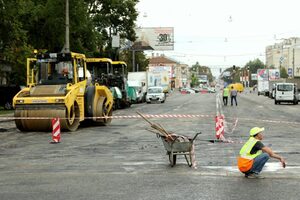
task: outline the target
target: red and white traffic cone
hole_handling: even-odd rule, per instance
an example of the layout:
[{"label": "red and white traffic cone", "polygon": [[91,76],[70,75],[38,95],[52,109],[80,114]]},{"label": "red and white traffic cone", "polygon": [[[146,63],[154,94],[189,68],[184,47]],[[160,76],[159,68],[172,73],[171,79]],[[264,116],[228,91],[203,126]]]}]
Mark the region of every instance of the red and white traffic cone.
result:
[{"label": "red and white traffic cone", "polygon": [[53,139],[52,143],[59,143],[60,141],[61,134],[60,125],[60,119],[58,118],[53,118],[52,121],[52,141]]}]

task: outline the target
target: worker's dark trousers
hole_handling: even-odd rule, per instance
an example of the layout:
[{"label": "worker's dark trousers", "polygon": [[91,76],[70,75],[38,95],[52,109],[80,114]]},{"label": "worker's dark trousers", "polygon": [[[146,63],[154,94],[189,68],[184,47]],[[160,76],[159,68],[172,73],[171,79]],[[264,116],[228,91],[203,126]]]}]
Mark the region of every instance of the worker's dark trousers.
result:
[{"label": "worker's dark trousers", "polygon": [[233,106],[233,99],[235,101],[236,107],[237,105],[237,101],[236,96],[231,96],[231,106]]},{"label": "worker's dark trousers", "polygon": [[228,97],[227,96],[223,96],[223,102],[226,107],[228,102]]},{"label": "worker's dark trousers", "polygon": [[263,153],[261,154],[254,159],[254,162],[252,167],[250,171],[250,173],[254,173],[259,174],[262,170],[267,161],[268,161],[270,157],[267,153]]}]

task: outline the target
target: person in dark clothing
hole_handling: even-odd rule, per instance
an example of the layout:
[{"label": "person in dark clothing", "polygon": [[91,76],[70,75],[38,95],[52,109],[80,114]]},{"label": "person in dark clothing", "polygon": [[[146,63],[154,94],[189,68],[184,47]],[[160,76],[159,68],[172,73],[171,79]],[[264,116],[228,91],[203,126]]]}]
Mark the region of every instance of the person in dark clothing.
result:
[{"label": "person in dark clothing", "polygon": [[233,99],[235,101],[236,107],[237,105],[237,90],[233,88],[235,87],[231,86],[230,94],[231,100],[231,106],[233,106]]}]

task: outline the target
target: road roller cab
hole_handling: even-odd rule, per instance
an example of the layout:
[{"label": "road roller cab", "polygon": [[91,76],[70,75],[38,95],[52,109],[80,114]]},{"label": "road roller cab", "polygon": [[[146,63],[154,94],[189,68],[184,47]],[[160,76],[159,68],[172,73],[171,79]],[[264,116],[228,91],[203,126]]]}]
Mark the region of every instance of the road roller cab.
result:
[{"label": "road roller cab", "polygon": [[59,117],[61,122],[61,129],[69,131],[76,131],[81,121],[88,120],[95,121],[105,125],[111,120],[104,118],[112,114],[112,107],[113,103],[112,96],[109,90],[98,85],[91,86],[87,85],[86,60],[85,55],[76,53],[46,53],[44,54],[39,54],[34,58],[27,58],[27,87],[20,91],[13,99],[13,105],[15,109],[16,124],[18,129],[22,131],[47,131],[52,129],[51,119],[55,117]]},{"label": "road roller cab", "polygon": [[128,95],[126,85],[126,77],[127,67],[125,62],[118,61],[117,63],[108,58],[87,58],[87,68],[92,78],[92,83],[99,83],[100,85],[104,85],[108,87],[109,87],[113,94],[114,98],[114,108],[116,109],[128,107],[131,105],[131,100]]}]

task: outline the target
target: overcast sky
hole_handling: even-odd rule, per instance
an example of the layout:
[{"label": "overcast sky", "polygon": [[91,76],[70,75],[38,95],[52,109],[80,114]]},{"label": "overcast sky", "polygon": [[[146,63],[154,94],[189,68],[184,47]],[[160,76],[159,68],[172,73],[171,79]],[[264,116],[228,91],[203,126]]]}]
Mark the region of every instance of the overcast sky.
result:
[{"label": "overcast sky", "polygon": [[265,63],[265,47],[280,41],[281,38],[300,37],[300,1],[294,0],[191,0],[140,0],[137,7],[140,14],[138,18],[137,25],[143,27],[174,27],[174,51],[163,51],[164,54],[182,63],[192,65],[197,61],[202,65],[210,66],[215,72],[220,67],[224,69],[231,65],[243,66],[249,61],[258,58]]}]

